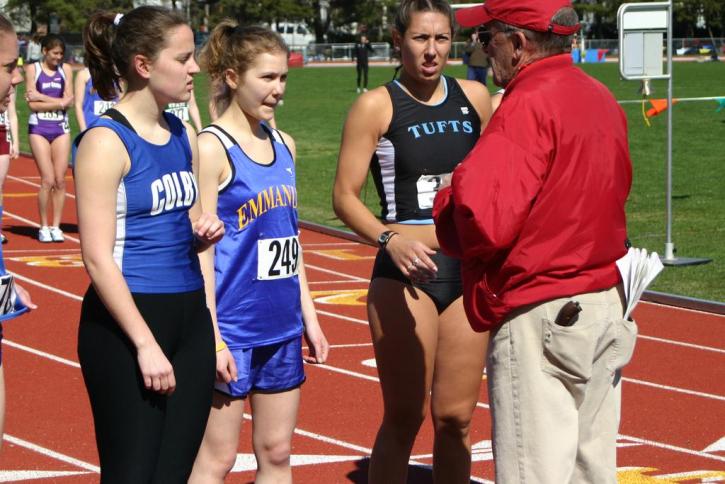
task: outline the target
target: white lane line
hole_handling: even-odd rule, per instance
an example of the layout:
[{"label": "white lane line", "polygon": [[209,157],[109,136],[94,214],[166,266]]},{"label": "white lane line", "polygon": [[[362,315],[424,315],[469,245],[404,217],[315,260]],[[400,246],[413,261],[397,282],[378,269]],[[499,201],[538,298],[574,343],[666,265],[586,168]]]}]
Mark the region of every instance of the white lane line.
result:
[{"label": "white lane line", "polygon": [[328,269],[318,266],[305,263],[305,269],[312,269],[329,274],[331,274],[349,279],[358,282],[369,282],[369,280],[352,275],[332,270]]},{"label": "white lane line", "polygon": [[8,442],[28,449],[57,460],[70,464],[95,473],[100,473],[100,469],[99,467],[86,462],[63,454],[40,446],[16,437],[6,434],[2,438]]},{"label": "white lane line", "polygon": [[309,248],[326,247],[350,246],[359,246],[363,244],[356,242],[341,242],[337,243],[304,243],[303,245],[305,249]]},{"label": "white lane line", "polygon": [[691,348],[705,351],[709,351],[718,353],[725,354],[725,349],[723,349],[688,343],[667,339],[661,338],[645,335],[639,334],[638,338],[669,344]]},{"label": "white lane line", "polygon": [[[7,175],[6,178],[15,181],[39,188],[40,188],[40,184],[29,181],[22,178],[10,175]],[[75,195],[66,190],[66,191],[65,195],[72,199],[76,199]],[[38,177],[31,177],[34,178],[40,178]]]},{"label": "white lane line", "polygon": [[[697,391],[639,380],[626,377],[622,380],[632,383],[685,394],[711,399],[725,401],[725,397]],[[20,280],[60,294],[78,301],[82,301],[82,297],[44,284],[26,277],[15,274],[13,275]],[[355,372],[349,372],[349,370],[338,369],[325,365],[315,365],[342,373],[348,372],[349,376],[357,376],[361,378],[379,382],[377,378]],[[368,324],[363,320],[348,317],[325,311],[317,310],[317,313],[361,324]],[[489,408],[488,405],[480,403],[476,404],[482,408]]]},{"label": "white lane line", "polygon": [[7,339],[3,339],[1,343],[13,348],[14,348],[34,354],[71,367],[80,369],[80,364],[74,361],[70,360],[39,350],[23,345]]},{"label": "white lane line", "polygon": [[[723,99],[723,95],[718,97],[700,97],[680,98],[676,98],[676,102],[687,102],[699,101],[716,100]],[[620,104],[639,104],[645,101],[642,99],[635,99],[633,100],[618,100],[617,102]]]},{"label": "white lane line", "polygon": [[[350,376],[374,382],[379,383],[379,378],[365,374],[333,366],[326,364],[313,364],[315,365],[310,365],[311,367],[320,368]],[[475,407],[486,409],[490,409],[489,405],[482,402],[477,402]]]},{"label": "white lane line", "polygon": [[690,395],[714,400],[725,401],[725,396],[716,395],[687,389],[660,384],[631,378],[623,377],[622,380],[626,382],[647,386],[668,391]]},{"label": "white lane line", "polygon": [[308,281],[309,286],[310,285],[317,284],[342,284],[349,283],[358,284],[363,282],[364,281],[350,280],[329,280],[327,281]]},{"label": "white lane line", "polygon": [[[370,347],[372,347],[372,343],[361,343],[357,344],[345,344],[329,345],[330,349],[349,348]],[[301,348],[305,350],[309,349],[308,346],[305,345]]]},{"label": "white lane line", "polygon": [[[39,228],[40,224],[18,215],[12,213],[5,210],[4,214],[14,219],[22,222],[32,227]],[[72,242],[80,243],[79,239],[69,235],[64,234],[65,240],[74,241]]]},{"label": "white lane line", "polygon": [[725,457],[681,447],[641,438],[620,434],[620,437],[642,444],[664,449],[696,456],[718,461],[725,462]]},{"label": "white lane line", "polygon": [[74,300],[82,302],[83,298],[82,296],[79,296],[57,288],[53,286],[47,285],[43,283],[33,279],[17,274],[18,273],[7,271],[10,273],[17,279],[47,290],[57,293]]},{"label": "white lane line", "polygon": [[38,253],[50,253],[50,255],[60,252],[70,252],[80,254],[80,250],[78,248],[72,249],[57,249],[50,248],[46,249],[11,249],[7,250],[3,249],[3,255],[10,254]]},{"label": "white lane line", "polygon": [[318,309],[316,309],[316,313],[319,314],[351,322],[368,326],[368,321],[360,319],[342,315],[326,311]]},{"label": "white lane line", "polygon": [[[359,452],[363,454],[360,458],[368,458],[372,453],[372,449],[322,435],[317,433],[305,430],[299,428],[295,428],[293,433],[316,440],[341,447]],[[408,464],[428,468],[431,466],[418,461],[411,456]],[[471,476],[471,481],[487,484],[493,484],[493,482],[475,476]],[[242,414],[246,420],[252,420],[252,415],[247,413]]]}]

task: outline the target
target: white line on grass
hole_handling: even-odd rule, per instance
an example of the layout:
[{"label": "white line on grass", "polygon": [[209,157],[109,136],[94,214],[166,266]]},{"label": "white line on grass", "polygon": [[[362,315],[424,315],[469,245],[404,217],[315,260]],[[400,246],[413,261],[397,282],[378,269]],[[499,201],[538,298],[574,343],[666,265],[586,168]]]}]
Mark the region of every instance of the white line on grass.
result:
[{"label": "white line on grass", "polygon": [[3,437],[4,440],[12,444],[20,446],[57,460],[70,464],[95,473],[100,473],[100,469],[99,467],[78,459],[66,455],[43,447],[38,445],[13,436],[6,434]]},{"label": "white line on grass", "polygon": [[[714,97],[702,97],[680,98],[674,98],[678,102],[683,102],[704,101],[717,100],[725,98],[725,96],[718,96]],[[643,99],[636,99],[632,100],[618,100],[617,102],[620,104],[632,104],[639,103],[643,102]]]}]

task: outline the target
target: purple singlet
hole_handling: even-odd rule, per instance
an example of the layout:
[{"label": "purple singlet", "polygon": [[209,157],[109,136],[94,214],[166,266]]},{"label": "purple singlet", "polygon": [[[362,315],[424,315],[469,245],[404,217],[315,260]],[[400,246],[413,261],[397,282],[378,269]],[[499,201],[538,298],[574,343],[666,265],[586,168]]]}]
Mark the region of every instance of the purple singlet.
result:
[{"label": "purple singlet", "polygon": [[[43,136],[50,142],[59,136],[70,132],[66,110],[54,110],[56,111],[38,112],[32,112],[29,118],[29,134],[37,134]],[[64,93],[66,80],[64,72],[61,65],[53,75],[46,74],[43,70],[40,62],[35,62],[35,85],[38,92],[47,96],[61,99]]]}]

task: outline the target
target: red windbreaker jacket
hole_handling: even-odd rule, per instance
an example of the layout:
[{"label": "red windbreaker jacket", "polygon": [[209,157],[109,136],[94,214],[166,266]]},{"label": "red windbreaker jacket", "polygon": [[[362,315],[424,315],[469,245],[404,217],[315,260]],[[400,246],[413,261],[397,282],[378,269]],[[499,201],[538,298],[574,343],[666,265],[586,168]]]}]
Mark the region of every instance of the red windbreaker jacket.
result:
[{"label": "red windbreaker jacket", "polygon": [[440,190],[433,205],[437,236],[443,252],[461,259],[466,313],[475,330],[484,331],[500,325],[511,311],[523,306],[551,299],[606,289],[621,281],[615,261],[626,253],[625,203],[630,189],[632,173],[625,115],[608,89],[573,65],[570,55],[564,54],[539,60],[522,69],[508,85],[502,103],[474,148],[454,171],[451,186]]}]

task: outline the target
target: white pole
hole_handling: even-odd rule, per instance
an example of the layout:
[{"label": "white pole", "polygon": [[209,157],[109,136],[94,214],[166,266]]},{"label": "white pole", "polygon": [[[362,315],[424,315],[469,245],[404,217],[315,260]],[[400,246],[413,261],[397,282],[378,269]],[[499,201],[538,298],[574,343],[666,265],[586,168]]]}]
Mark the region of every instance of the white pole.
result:
[{"label": "white pole", "polygon": [[673,91],[672,49],[673,47],[672,31],[673,11],[673,1],[669,0],[667,32],[667,56],[668,84],[667,101],[668,105],[667,114],[667,156],[666,179],[666,239],[664,259],[669,261],[674,259],[675,246],[672,240],[672,138],[673,111],[672,107]]}]

